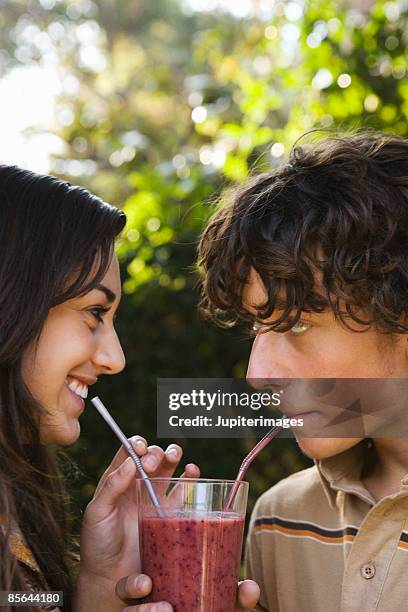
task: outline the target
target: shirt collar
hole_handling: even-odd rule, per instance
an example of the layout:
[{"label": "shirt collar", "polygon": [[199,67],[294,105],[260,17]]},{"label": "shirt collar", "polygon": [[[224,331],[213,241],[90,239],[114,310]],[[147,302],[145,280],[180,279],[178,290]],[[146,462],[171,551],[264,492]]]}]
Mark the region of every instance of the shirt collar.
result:
[{"label": "shirt collar", "polygon": [[335,508],[336,504],[337,492],[340,491],[356,495],[361,499],[371,505],[375,505],[376,501],[364,486],[361,481],[361,474],[365,457],[372,444],[370,438],[365,438],[353,447],[334,456],[324,459],[314,460],[322,483],[323,488],[331,508]]}]

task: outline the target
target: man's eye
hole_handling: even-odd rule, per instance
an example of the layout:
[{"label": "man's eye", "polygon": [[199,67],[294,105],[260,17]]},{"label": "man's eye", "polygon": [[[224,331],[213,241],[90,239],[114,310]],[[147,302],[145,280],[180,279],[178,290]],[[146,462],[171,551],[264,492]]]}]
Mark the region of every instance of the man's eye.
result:
[{"label": "man's eye", "polygon": [[298,335],[302,334],[308,330],[309,328],[310,330],[311,325],[306,323],[302,321],[298,321],[288,332],[294,335]]},{"label": "man's eye", "polygon": [[252,330],[255,334],[259,331],[267,328],[267,325],[255,321],[252,326]]}]

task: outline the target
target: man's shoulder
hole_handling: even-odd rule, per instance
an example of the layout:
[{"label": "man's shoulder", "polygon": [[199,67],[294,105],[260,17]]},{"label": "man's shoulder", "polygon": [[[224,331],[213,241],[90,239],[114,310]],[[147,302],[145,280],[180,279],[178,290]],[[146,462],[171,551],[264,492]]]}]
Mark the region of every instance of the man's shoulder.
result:
[{"label": "man's shoulder", "polygon": [[327,508],[327,500],[316,465],[297,472],[281,480],[261,495],[257,501],[254,511],[255,517],[265,515],[293,512],[295,515],[304,514],[308,508],[314,509],[322,505]]}]

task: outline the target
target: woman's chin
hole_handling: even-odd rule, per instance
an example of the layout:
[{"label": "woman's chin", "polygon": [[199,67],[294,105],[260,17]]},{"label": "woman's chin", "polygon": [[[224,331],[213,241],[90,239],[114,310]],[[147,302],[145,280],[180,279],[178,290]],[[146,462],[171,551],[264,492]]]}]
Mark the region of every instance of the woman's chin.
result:
[{"label": "woman's chin", "polygon": [[61,446],[69,446],[75,443],[78,439],[80,435],[80,424],[77,418],[68,420],[64,426],[65,427],[55,428],[44,428],[41,432],[41,443],[45,445],[49,444]]},{"label": "woman's chin", "polygon": [[69,446],[75,443],[78,439],[80,435],[80,424],[78,420],[76,419],[74,423],[71,427],[69,432],[67,431],[65,435],[66,436],[61,436],[61,441],[57,443],[62,446]]}]

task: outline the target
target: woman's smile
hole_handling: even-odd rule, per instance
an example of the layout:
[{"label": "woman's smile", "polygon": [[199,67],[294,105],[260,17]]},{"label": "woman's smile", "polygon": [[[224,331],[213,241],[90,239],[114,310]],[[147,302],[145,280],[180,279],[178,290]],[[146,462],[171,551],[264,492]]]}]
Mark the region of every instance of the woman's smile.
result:
[{"label": "woman's smile", "polygon": [[[80,388],[76,391],[75,391],[69,386],[67,381],[64,382],[65,386],[70,396],[72,401],[75,402],[76,407],[81,409],[81,414],[84,409],[85,405],[85,402],[83,397],[79,395],[79,392],[85,387],[78,387]],[[88,389],[86,386],[86,394],[87,396]]]},{"label": "woman's smile", "polygon": [[85,400],[88,396],[89,387],[97,382],[97,377],[86,377],[86,381],[83,377],[68,375],[64,382],[65,385],[70,394],[71,398],[75,401],[75,405],[83,411],[85,406]]},{"label": "woman's smile", "polygon": [[[80,434],[78,419],[84,410],[90,386],[96,383],[99,375],[119,373],[125,366],[125,359],[114,325],[114,316],[121,297],[120,273],[118,260],[114,256],[103,279],[104,286],[115,296],[113,301],[109,302],[104,291],[94,288],[82,296],[76,297],[57,305],[50,310],[37,343],[28,348],[24,356],[23,370],[25,382],[33,395],[44,408],[40,423],[41,439],[43,443],[56,444],[66,446],[74,443]],[[100,321],[95,318],[92,311],[98,308],[105,309]]]}]

